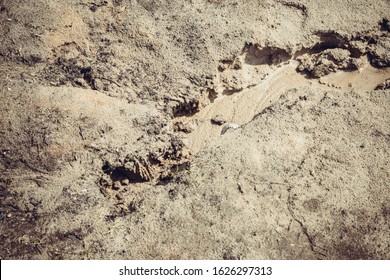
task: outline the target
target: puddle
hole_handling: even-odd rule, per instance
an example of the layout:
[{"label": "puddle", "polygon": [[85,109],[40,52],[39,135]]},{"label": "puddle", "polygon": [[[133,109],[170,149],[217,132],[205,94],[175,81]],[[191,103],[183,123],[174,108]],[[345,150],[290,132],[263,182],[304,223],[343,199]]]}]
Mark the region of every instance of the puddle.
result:
[{"label": "puddle", "polygon": [[390,78],[390,68],[385,68],[379,69],[374,67],[370,65],[367,58],[365,58],[363,67],[358,70],[360,71],[341,71],[334,73],[328,75],[319,79],[319,82],[324,84],[330,86],[345,90],[352,90],[350,89],[368,91],[375,89],[377,85],[378,85]]}]

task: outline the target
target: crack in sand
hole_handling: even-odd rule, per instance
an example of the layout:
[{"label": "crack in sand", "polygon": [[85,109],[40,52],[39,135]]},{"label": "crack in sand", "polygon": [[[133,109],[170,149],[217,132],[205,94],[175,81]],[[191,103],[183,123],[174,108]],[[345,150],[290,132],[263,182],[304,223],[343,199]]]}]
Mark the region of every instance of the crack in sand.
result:
[{"label": "crack in sand", "polygon": [[288,189],[288,190],[289,196],[288,194],[287,204],[287,208],[290,215],[294,221],[298,223],[303,233],[306,237],[310,246],[311,251],[324,257],[327,255],[315,249],[320,247],[316,246],[312,236],[309,233],[307,228],[300,219],[297,218],[291,206],[292,206],[293,203],[291,195],[291,188]]}]

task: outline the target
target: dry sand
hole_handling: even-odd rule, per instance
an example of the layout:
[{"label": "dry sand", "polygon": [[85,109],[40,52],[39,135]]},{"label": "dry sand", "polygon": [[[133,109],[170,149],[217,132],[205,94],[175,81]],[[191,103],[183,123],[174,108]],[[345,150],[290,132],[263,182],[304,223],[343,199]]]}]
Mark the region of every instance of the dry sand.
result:
[{"label": "dry sand", "polygon": [[70,1],[53,1],[0,0],[0,91],[0,259],[389,259],[390,245],[390,44],[390,1],[341,1],[279,0],[219,1],[215,0],[175,1],[150,0]]}]

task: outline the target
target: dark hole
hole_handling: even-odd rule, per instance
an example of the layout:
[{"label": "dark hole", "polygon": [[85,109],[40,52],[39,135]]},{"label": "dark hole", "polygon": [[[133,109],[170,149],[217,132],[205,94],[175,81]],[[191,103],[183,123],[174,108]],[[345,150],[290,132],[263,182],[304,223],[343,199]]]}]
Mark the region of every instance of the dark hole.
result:
[{"label": "dark hole", "polygon": [[174,117],[188,116],[192,116],[193,115],[199,111],[199,101],[197,100],[191,100],[191,101],[184,103],[180,104],[174,108],[173,109],[173,113]]},{"label": "dark hole", "polygon": [[390,31],[390,29],[389,20],[385,18],[384,17],[380,23],[381,28],[379,29],[382,31]]},{"label": "dark hole", "polygon": [[105,174],[109,174],[111,170],[111,164],[110,166],[109,162],[106,161],[102,167],[102,169]]},{"label": "dark hole", "polygon": [[97,87],[96,87],[94,78],[92,76],[92,68],[90,67],[85,67],[87,68],[82,68],[80,71],[81,74],[83,74],[83,79],[90,85],[93,90],[97,90]]},{"label": "dark hole", "polygon": [[139,183],[148,181],[141,176],[141,175],[134,172],[121,166],[119,167],[114,168],[110,174],[111,180],[115,182],[116,181],[121,181],[127,179],[128,179],[130,183]]}]

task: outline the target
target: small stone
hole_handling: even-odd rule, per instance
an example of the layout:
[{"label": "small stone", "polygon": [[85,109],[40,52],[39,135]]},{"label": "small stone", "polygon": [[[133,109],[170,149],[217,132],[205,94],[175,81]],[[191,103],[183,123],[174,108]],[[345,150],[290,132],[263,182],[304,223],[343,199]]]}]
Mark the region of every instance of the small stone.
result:
[{"label": "small stone", "polygon": [[181,122],[178,122],[174,124],[174,131],[177,132],[182,132],[187,133],[187,134],[192,132],[193,130],[193,129],[190,124]]},{"label": "small stone", "polygon": [[92,4],[90,7],[90,9],[92,12],[96,12],[98,8],[96,4]]},{"label": "small stone", "polygon": [[229,129],[231,129],[235,130],[240,127],[238,124],[230,123],[232,124],[228,124],[223,127],[221,133],[221,135],[225,134]]},{"label": "small stone", "polygon": [[218,125],[222,125],[222,124],[226,123],[226,121],[224,117],[221,115],[219,114],[215,116],[211,119],[212,124]]},{"label": "small stone", "polygon": [[129,184],[129,179],[125,179],[121,181],[121,183],[124,187],[125,186]]}]

